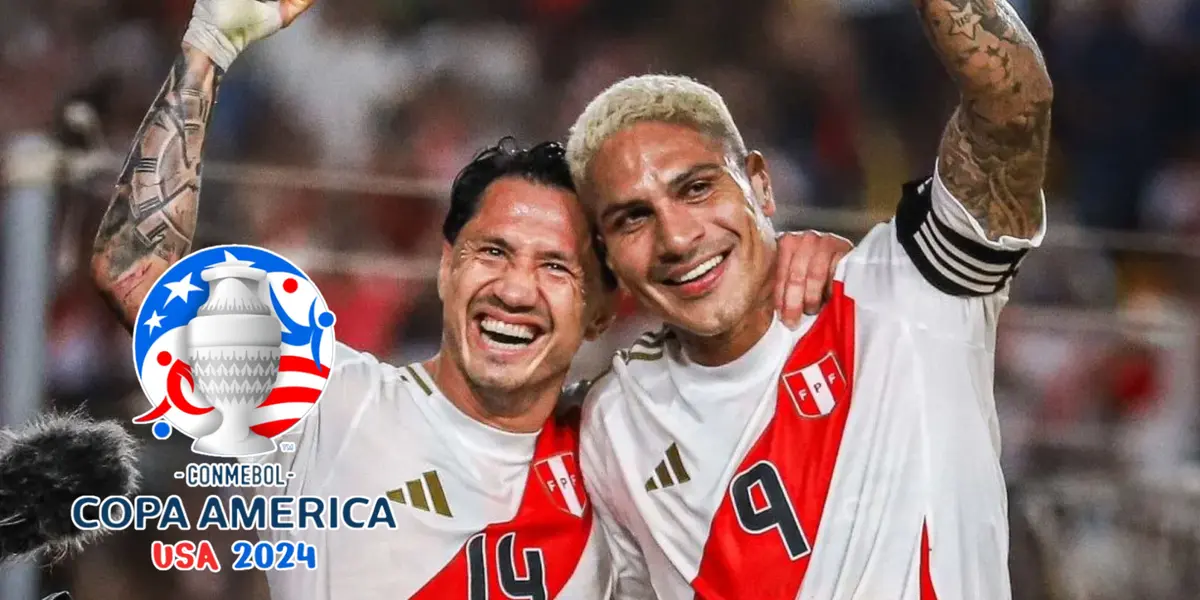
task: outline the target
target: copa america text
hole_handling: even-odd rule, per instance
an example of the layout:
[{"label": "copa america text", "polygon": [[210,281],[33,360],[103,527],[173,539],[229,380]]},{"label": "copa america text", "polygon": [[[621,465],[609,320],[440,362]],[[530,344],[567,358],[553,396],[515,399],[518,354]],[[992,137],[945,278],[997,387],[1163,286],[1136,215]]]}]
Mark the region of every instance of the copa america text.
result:
[{"label": "copa america text", "polygon": [[369,529],[397,529],[396,520],[387,497],[352,496],[348,497],[235,495],[227,497],[212,494],[206,498],[195,525],[190,522],[182,499],[174,494],[165,498],[140,494],[134,497],[114,496],[103,498],[95,496],[80,496],[72,505],[71,516],[74,526],[83,531],[132,529],[145,530],[153,527],[159,530],[167,530],[173,527],[183,530],[254,530]]}]

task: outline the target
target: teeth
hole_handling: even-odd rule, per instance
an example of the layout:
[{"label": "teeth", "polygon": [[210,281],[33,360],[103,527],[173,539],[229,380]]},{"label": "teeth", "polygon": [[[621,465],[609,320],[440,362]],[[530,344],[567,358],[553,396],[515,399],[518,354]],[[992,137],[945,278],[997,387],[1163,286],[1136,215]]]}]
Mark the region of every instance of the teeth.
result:
[{"label": "teeth", "polygon": [[502,350],[517,350],[529,347],[529,343],[519,343],[513,344],[501,342],[495,339],[485,336],[487,343],[493,347]]},{"label": "teeth", "polygon": [[481,328],[485,331],[530,341],[534,339],[536,332],[532,327],[521,325],[507,323],[494,318],[488,317],[481,322]]},{"label": "teeth", "polygon": [[677,280],[677,283],[687,283],[703,276],[721,263],[724,259],[724,255],[718,255],[702,263],[691,270]]}]

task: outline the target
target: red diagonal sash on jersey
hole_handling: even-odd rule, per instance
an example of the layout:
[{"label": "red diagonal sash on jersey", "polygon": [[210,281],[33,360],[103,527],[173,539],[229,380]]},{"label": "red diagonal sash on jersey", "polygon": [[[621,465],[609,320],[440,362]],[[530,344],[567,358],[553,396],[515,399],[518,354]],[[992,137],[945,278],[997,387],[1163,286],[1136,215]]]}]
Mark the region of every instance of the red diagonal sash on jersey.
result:
[{"label": "red diagonal sash on jersey", "polygon": [[931,550],[928,535],[928,523],[922,525],[921,549],[920,556],[919,579],[920,595],[918,600],[939,600],[932,580],[930,557]]},{"label": "red diagonal sash on jersey", "polygon": [[[578,416],[569,423],[548,422],[539,436],[520,507],[512,521],[490,525],[470,538],[448,564],[413,596],[413,600],[481,600],[512,597],[548,599],[557,597],[575,571],[592,531],[592,509],[586,498],[576,462],[578,454]],[[540,564],[541,578],[535,572]]]},{"label": "red diagonal sash on jersey", "polygon": [[854,350],[854,302],[844,294],[842,282],[835,282],[833,296],[810,330],[797,342],[780,375],[775,415],[739,466],[713,519],[697,577],[691,582],[698,600],[733,600],[747,598],[779,600],[795,598],[805,577],[812,545],[818,540],[818,530],[849,411],[853,386]]}]

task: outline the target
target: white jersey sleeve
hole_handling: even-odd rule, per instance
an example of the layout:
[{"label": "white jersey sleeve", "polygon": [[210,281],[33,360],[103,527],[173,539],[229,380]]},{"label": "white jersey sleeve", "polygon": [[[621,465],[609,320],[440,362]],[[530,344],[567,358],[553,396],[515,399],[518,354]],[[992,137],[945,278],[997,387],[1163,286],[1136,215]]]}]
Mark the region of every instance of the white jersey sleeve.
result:
[{"label": "white jersey sleeve", "polygon": [[949,191],[936,170],[933,177],[906,185],[894,220],[873,229],[853,252],[840,263],[836,278],[845,282],[847,293],[862,306],[868,306],[902,316],[912,324],[933,330],[962,342],[992,347],[999,312],[1007,302],[1009,286],[1029,250],[1041,245],[1046,226],[1044,218],[1035,236],[1028,239],[1004,236],[997,241],[988,239],[979,223]]},{"label": "white jersey sleeve", "polygon": [[[614,512],[616,506],[610,494],[617,488],[618,474],[609,470],[609,454],[603,451],[606,442],[597,424],[599,419],[593,414],[598,408],[596,402],[584,402],[580,447],[581,465],[586,489],[609,546],[614,578],[613,600],[653,600],[657,598],[651,583],[644,556],[633,537]],[[605,386],[620,386],[619,382],[615,376],[606,373],[591,386],[590,400]]]},{"label": "white jersey sleeve", "polygon": [[287,452],[278,449],[273,453],[242,460],[267,464],[279,464],[284,472],[295,474],[284,488],[257,488],[254,493],[262,495],[285,495],[294,496],[319,494],[341,449],[368,404],[367,400],[380,380],[380,363],[372,355],[357,351],[340,343],[336,346],[334,367],[326,387],[317,404],[305,418],[291,430],[281,435],[276,441],[294,443],[294,450]]}]

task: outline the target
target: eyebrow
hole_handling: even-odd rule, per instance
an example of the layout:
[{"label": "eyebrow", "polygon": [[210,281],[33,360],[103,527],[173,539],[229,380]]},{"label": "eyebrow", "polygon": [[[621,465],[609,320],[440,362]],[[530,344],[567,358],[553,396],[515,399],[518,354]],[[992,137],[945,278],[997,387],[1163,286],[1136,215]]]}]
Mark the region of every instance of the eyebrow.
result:
[{"label": "eyebrow", "polygon": [[[542,260],[555,260],[571,264],[578,262],[575,258],[568,254],[558,250],[537,251],[536,256]],[[499,237],[490,236],[481,239],[480,243],[498,247],[508,253],[516,253],[516,249],[509,242],[504,239]]]},{"label": "eyebrow", "polygon": [[478,242],[479,244],[496,246],[505,251],[510,253],[514,251],[512,245],[502,238],[493,236],[487,236],[489,237],[480,238]]},{"label": "eyebrow", "polygon": [[629,209],[635,206],[646,204],[646,201],[640,198],[636,198],[607,206],[602,212],[600,216],[600,221],[605,222],[614,215]]},{"label": "eyebrow", "polygon": [[702,163],[693,166],[682,173],[671,179],[668,186],[674,188],[680,186],[688,180],[703,172],[713,170],[722,170],[722,165],[715,163]]},{"label": "eyebrow", "polygon": [[567,254],[557,250],[548,250],[550,251],[538,252],[538,258],[545,260],[553,260],[568,264],[574,264],[577,262],[575,258]]},{"label": "eyebrow", "polygon": [[[668,183],[668,187],[673,188],[677,188],[700,173],[722,169],[722,165],[717,163],[702,163],[694,165],[671,179]],[[636,198],[609,205],[603,210],[600,216],[600,221],[605,221],[614,214],[621,212],[635,206],[647,203],[643,198]]]}]

